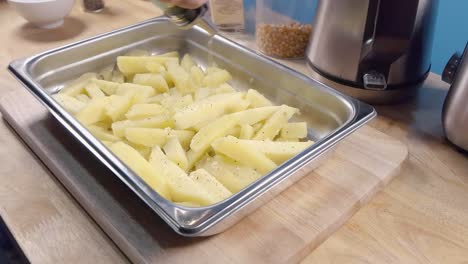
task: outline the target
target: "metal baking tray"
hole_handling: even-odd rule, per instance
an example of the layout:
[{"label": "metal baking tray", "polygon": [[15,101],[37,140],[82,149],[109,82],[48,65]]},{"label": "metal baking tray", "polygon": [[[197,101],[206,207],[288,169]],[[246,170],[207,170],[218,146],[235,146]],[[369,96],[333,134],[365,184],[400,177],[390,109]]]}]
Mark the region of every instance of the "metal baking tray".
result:
[{"label": "metal baking tray", "polygon": [[[223,231],[291,185],[312,170],[338,142],[374,117],[376,113],[373,107],[338,92],[329,87],[257,53],[218,35],[211,38],[209,32],[198,26],[188,30],[179,29],[164,18],[157,18],[55,49],[27,58],[13,61],[9,66],[11,73],[40,101],[45,105],[61,124],[118,177],[171,227],[179,234],[185,236],[206,236],[215,234]],[[309,129],[308,137],[316,143],[236,194],[225,200],[207,207],[193,208],[177,205],[166,200],[148,186],[56,102],[50,95],[56,93],[69,81],[86,72],[96,71],[114,63],[116,57],[136,48],[148,50],[155,53],[177,50],[182,54],[189,52],[200,65],[205,66],[215,63],[231,72],[234,77],[233,86],[239,89],[254,88],[276,103],[289,105],[299,108],[302,114],[300,118],[308,123]]]}]

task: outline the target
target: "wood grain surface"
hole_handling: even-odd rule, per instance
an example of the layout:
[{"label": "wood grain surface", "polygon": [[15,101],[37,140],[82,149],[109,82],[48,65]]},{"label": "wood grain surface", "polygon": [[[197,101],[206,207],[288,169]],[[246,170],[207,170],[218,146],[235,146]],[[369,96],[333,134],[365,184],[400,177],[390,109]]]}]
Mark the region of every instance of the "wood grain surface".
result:
[{"label": "wood grain surface", "polygon": [[[221,263],[286,263],[299,261],[313,248],[321,243],[368,201],[399,172],[400,166],[407,157],[407,149],[404,144],[370,127],[364,127],[338,145],[336,152],[324,164],[235,226],[222,234],[208,238],[186,239],[175,234],[110,172],[95,159],[61,127],[55,119],[50,118],[46,109],[25,90],[19,90],[8,94],[1,99],[0,106],[4,117],[42,160],[127,256],[135,263],[186,263],[189,258],[191,263],[206,263],[215,258]],[[67,228],[57,229],[58,241],[69,236]],[[50,217],[49,212],[37,208],[37,214],[46,219]],[[64,206],[58,210],[67,211]]]},{"label": "wood grain surface", "polygon": [[[409,146],[409,158],[399,175],[375,198],[348,221],[343,227],[309,255],[303,263],[465,263],[468,259],[467,240],[468,234],[468,158],[466,154],[457,152],[443,138],[440,119],[442,103],[445,97],[448,85],[441,82],[439,75],[431,74],[416,98],[406,103],[378,108],[380,116],[370,124],[382,132],[398,139]],[[0,120],[0,174],[2,186],[0,190],[0,213],[19,241],[24,250],[30,253],[31,263],[73,263],[78,262],[93,263],[93,256],[100,255],[100,263],[119,263],[117,259],[122,259],[122,255],[82,209],[71,197],[4,122]],[[79,6],[79,1],[63,28],[48,31],[37,29],[27,23],[4,1],[0,1],[0,33],[2,37],[0,44],[0,68],[4,69],[11,60],[32,55],[45,50],[135,23],[160,14],[149,2],[136,0],[108,0],[108,10],[102,14],[84,13]],[[34,235],[30,230],[40,229],[45,219],[29,216],[37,210],[49,210],[59,216],[65,215],[54,206],[47,209],[36,209],[46,202],[51,196],[59,205],[73,212],[64,222],[55,221],[56,230],[65,227],[74,230],[81,225],[80,239],[72,238],[61,244],[74,253],[67,259],[60,255],[53,241],[57,232],[43,232],[43,236]],[[23,89],[5,70],[0,70],[0,97],[9,91]],[[314,77],[337,88],[344,88],[309,71],[309,74]],[[99,249],[81,245],[81,240],[99,242]],[[36,193],[36,200],[29,199],[27,193]],[[13,178],[19,184],[9,184]]]}]

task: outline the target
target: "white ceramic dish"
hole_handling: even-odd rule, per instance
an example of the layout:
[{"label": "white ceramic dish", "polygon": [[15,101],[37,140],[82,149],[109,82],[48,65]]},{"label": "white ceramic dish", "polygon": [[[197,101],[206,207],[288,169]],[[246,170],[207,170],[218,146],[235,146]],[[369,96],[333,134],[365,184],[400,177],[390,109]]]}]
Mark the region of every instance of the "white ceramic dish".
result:
[{"label": "white ceramic dish", "polygon": [[14,6],[18,13],[25,19],[33,24],[38,27],[47,29],[56,28],[60,26],[64,23],[64,19],[70,12],[74,4],[75,0],[7,0],[13,6]]}]

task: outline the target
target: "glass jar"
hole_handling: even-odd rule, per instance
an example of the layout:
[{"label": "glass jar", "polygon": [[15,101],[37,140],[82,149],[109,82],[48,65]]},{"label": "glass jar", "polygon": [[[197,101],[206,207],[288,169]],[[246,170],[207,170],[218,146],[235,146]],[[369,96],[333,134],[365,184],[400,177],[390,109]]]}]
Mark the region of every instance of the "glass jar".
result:
[{"label": "glass jar", "polygon": [[307,47],[312,29],[312,22],[314,15],[317,0],[297,0],[293,1],[277,0],[256,0],[256,42],[259,51],[269,56],[281,58],[303,58]]},{"label": "glass jar", "polygon": [[209,0],[212,21],[216,25],[219,30],[229,32],[242,32],[244,29],[244,15],[243,0]]}]

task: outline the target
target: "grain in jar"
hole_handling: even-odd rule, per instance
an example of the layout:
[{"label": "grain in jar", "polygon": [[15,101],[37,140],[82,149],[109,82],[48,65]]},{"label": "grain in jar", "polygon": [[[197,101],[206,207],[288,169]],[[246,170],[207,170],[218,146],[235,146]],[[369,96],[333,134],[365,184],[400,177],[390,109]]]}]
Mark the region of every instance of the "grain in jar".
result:
[{"label": "grain in jar", "polygon": [[256,42],[259,51],[269,56],[281,58],[303,58],[307,47],[312,29],[311,23],[315,9],[316,1],[310,0],[284,1],[280,0],[257,0],[256,25]]}]

